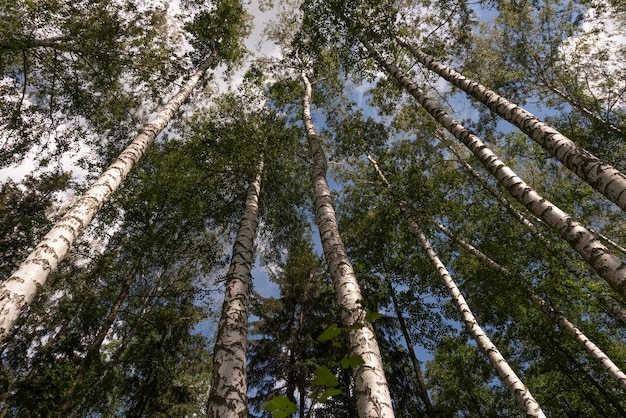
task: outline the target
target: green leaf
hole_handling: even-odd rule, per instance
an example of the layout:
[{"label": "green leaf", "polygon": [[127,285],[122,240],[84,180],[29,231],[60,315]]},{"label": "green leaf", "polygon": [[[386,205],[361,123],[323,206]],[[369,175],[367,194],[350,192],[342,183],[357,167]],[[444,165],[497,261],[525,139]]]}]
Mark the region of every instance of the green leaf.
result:
[{"label": "green leaf", "polygon": [[323,342],[328,341],[340,335],[342,331],[342,329],[336,324],[338,323],[333,323],[316,339],[320,342]]},{"label": "green leaf", "polygon": [[383,314],[376,312],[370,312],[366,315],[365,320],[371,323],[384,316],[383,315]]},{"label": "green leaf", "polygon": [[290,416],[298,410],[297,405],[289,400],[286,396],[280,395],[266,402],[262,405],[265,410],[271,413],[274,418],[286,418]]},{"label": "green leaf", "polygon": [[352,354],[351,356],[347,356],[347,355],[342,358],[340,362],[342,368],[344,369],[355,368],[365,363],[364,362],[363,357],[357,354]]},{"label": "green leaf", "polygon": [[321,386],[329,388],[336,387],[339,383],[337,378],[327,367],[323,366],[318,366],[315,371],[315,377],[311,383],[314,386]]},{"label": "green leaf", "polygon": [[364,326],[365,325],[361,322],[355,322],[352,326],[351,328],[354,330],[358,330],[363,328]]},{"label": "green leaf", "polygon": [[335,388],[328,388],[320,395],[319,402],[325,403],[328,399],[329,398],[333,396],[339,395],[343,392],[339,389]]}]

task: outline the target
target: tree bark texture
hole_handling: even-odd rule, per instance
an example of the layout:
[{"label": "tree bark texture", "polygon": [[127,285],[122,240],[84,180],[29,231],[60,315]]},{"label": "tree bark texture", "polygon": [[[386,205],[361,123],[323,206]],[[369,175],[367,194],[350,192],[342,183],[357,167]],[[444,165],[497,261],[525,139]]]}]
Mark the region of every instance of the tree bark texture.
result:
[{"label": "tree bark texture", "polygon": [[407,48],[420,63],[481,102],[494,112],[520,129],[551,154],[566,167],[621,208],[626,211],[626,175],[609,164],[595,156],[540,120],[528,111],[500,96],[495,92],[478,83],[467,78],[412,45],[397,38],[400,45]]},{"label": "tree bark texture", "polygon": [[[303,120],[310,151],[313,161],[313,179],[315,212],[324,254],[329,267],[342,317],[343,324],[348,333],[349,342],[351,353],[360,355],[365,363],[354,370],[354,380],[358,414],[360,418],[393,417],[394,413],[378,344],[371,324],[366,321],[366,311],[359,302],[362,298],[357,279],[340,236],[330,193],[326,178],[327,164],[320,137],[316,133],[311,117],[310,105],[311,95],[311,85],[306,74],[302,72],[301,77],[305,87],[305,94],[303,100]],[[363,327],[354,327],[359,322]]]},{"label": "tree bark texture", "polygon": [[258,225],[259,199],[263,169],[262,157],[257,166],[254,178],[248,186],[244,210],[233,246],[231,262],[227,276],[227,282],[214,350],[212,377],[207,410],[207,416],[211,418],[247,418],[248,412],[246,364],[249,297],[251,282],[251,270],[254,256],[253,247]]},{"label": "tree bark texture", "polygon": [[5,338],[22,311],[33,299],[39,286],[44,284],[50,272],[56,269],[59,262],[65,257],[74,241],[91,221],[102,206],[119,187],[132,168],[145,153],[155,138],[166,126],[214,61],[215,56],[211,55],[159,112],[156,116],[118,157],[86,192],[70,208],[61,220],[57,223],[13,274],[0,284],[0,342]]},{"label": "tree bark texture", "polygon": [[440,124],[468,147],[487,169],[509,193],[530,211],[564,239],[582,256],[615,291],[626,297],[626,265],[617,257],[610,252],[606,246],[581,224],[544,198],[522,180],[514,171],[504,164],[492,150],[476,136],[453,119],[434,101],[426,96],[422,90],[412,82],[394,65],[386,61],[367,39],[361,38],[361,41],[368,50],[371,56],[393,76]]},{"label": "tree bark texture", "polygon": [[[492,363],[498,374],[516,400],[519,406],[526,411],[527,415],[531,417],[545,417],[541,408],[530,392],[508,364],[497,348],[486,335],[478,323],[458,288],[446,268],[440,260],[426,237],[410,214],[405,201],[394,197],[403,216],[409,225],[410,229],[426,253],[429,260],[446,287],[455,304],[468,331],[474,338],[477,344]],[[391,185],[377,163],[371,156],[366,156],[375,169],[381,180],[387,189],[391,190]]]}]

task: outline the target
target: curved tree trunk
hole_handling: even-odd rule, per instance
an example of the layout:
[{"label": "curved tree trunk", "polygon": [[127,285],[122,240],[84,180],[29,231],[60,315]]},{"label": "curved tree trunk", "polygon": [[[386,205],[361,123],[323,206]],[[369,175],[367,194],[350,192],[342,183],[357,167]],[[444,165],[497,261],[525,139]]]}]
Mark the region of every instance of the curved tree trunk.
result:
[{"label": "curved tree trunk", "polygon": [[157,135],[164,129],[204,74],[216,60],[213,53],[198,69],[183,86],[176,95],[172,97],[156,116],[118,157],[88,190],[73,204],[65,215],[51,230],[15,272],[6,280],[0,284],[0,342],[5,338],[22,311],[33,299],[39,286],[44,284],[49,273],[54,270],[68,252],[73,242],[90,222],[102,206],[119,187],[131,169],[144,154]]},{"label": "curved tree trunk", "polygon": [[[533,291],[530,287],[524,285],[524,290],[529,294],[534,305],[560,328],[575,339],[579,345],[601,365],[605,370],[617,383],[621,388],[626,390],[626,376],[612,360],[594,343],[587,337],[572,323],[561,313]],[[467,251],[483,262],[486,266],[508,278],[512,278],[511,274],[508,270],[473,246],[465,241],[457,237],[441,224],[437,222],[435,224],[439,230]]]},{"label": "curved tree trunk", "polygon": [[[303,103],[303,120],[310,151],[313,161],[313,181],[316,218],[325,257],[328,264],[341,312],[344,327],[348,332],[350,352],[361,356],[365,363],[354,370],[355,389],[359,418],[394,417],[391,399],[385,376],[379,348],[372,325],[365,320],[367,312],[359,302],[362,298],[357,279],[341,239],[326,178],[327,164],[320,138],[317,134],[313,125],[310,111],[311,85],[304,71],[301,75],[305,88]],[[363,327],[354,327],[359,322]]]},{"label": "curved tree trunk", "polygon": [[445,128],[468,147],[487,169],[513,197],[564,239],[584,258],[613,289],[626,298],[626,265],[619,258],[614,255],[588,230],[578,222],[540,195],[520,178],[498,158],[492,150],[478,138],[452,118],[434,101],[427,97],[421,89],[413,83],[395,66],[387,62],[376,50],[367,39],[361,38],[361,42],[368,50],[372,57],[376,59],[422,106],[432,116]]},{"label": "curved tree trunk", "polygon": [[[531,417],[545,417],[541,407],[523,383],[508,364],[497,348],[484,332],[473,315],[464,298],[449,273],[432,248],[428,240],[410,214],[404,201],[400,199],[395,199],[402,214],[409,225],[411,232],[415,235],[437,273],[443,282],[455,304],[468,331],[474,338],[478,346],[489,359],[500,377],[515,398],[519,406],[526,411],[527,415]],[[391,190],[391,185],[387,180],[377,163],[368,153],[368,159],[375,169],[386,188]]]},{"label": "curved tree trunk", "polygon": [[420,63],[481,102],[494,112],[509,122],[516,126],[550,153],[566,167],[621,208],[626,211],[626,175],[609,164],[604,162],[540,120],[528,111],[502,97],[478,83],[467,78],[408,43],[396,38],[400,45],[407,48]]},{"label": "curved tree trunk", "polygon": [[255,176],[248,187],[244,210],[233,247],[231,261],[227,277],[227,282],[214,350],[211,386],[208,401],[207,416],[211,418],[246,418],[248,413],[246,365],[249,293],[251,282],[251,271],[253,259],[253,246],[258,224],[259,198],[263,168],[262,156],[256,168]]}]

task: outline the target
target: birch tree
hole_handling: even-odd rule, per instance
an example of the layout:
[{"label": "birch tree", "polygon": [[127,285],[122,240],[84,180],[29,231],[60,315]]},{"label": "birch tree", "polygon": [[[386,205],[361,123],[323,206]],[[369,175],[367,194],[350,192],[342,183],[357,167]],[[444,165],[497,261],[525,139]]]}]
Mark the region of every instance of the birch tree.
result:
[{"label": "birch tree", "polygon": [[119,187],[132,168],[143,155],[155,138],[166,126],[203,75],[213,63],[214,57],[210,56],[192,76],[178,94],[174,96],[160,112],[155,119],[145,126],[143,132],[118,156],[117,161],[110,166],[80,199],[76,201],[64,216],[51,230],[17,270],[6,280],[2,284],[0,289],[2,321],[0,325],[1,337],[5,338],[22,311],[34,297],[38,287],[44,284],[48,275],[66,255],[76,238],[91,221],[101,207]]},{"label": "birch tree", "polygon": [[[411,230],[416,237],[450,294],[468,330],[472,335],[480,348],[487,355],[503,381],[515,398],[519,406],[530,416],[544,417],[545,416],[540,406],[526,387],[508,364],[497,348],[486,335],[474,317],[463,296],[442,262],[434,251],[429,241],[416,223],[412,218],[404,201],[400,200],[397,203]],[[391,189],[391,185],[388,181],[371,155],[366,152],[366,156],[378,174],[382,182],[387,189]]]},{"label": "birch tree", "polygon": [[[316,219],[325,256],[330,270],[342,315],[343,324],[349,330],[349,346],[352,353],[361,356],[364,362],[354,373],[357,404],[360,417],[393,417],[393,412],[390,396],[386,382],[379,348],[371,325],[366,319],[366,312],[360,304],[361,294],[355,275],[341,240],[326,178],[327,164],[321,141],[312,122],[310,105],[312,88],[307,75],[303,72],[301,76],[305,89],[303,100],[303,119],[311,155],[313,159],[313,182]],[[355,323],[360,323],[363,327],[354,327]]]},{"label": "birch tree", "polygon": [[477,82],[467,78],[422,51],[409,42],[400,38],[395,38],[398,43],[409,50],[414,57],[423,65],[481,102],[490,109],[503,118],[519,128],[552,154],[569,169],[624,210],[626,210],[626,175],[578,146],[571,140],[541,121],[531,113]]},{"label": "birch tree", "polygon": [[[50,231],[16,271],[0,285],[0,311],[2,318],[0,325],[0,338],[4,339],[22,311],[32,300],[39,286],[44,284],[48,275],[66,255],[75,239],[91,221],[102,206],[119,187],[132,168],[143,155],[156,137],[167,125],[209,68],[215,66],[224,48],[231,48],[226,57],[237,57],[235,46],[240,36],[245,32],[241,28],[245,21],[245,15],[242,9],[232,8],[239,4],[235,2],[222,2],[214,12],[218,17],[211,15],[203,15],[195,21],[191,29],[195,31],[198,41],[210,41],[210,45],[204,49],[208,53],[198,68],[179,91],[164,106],[155,117],[97,180],[70,208],[64,216]],[[222,18],[224,13],[230,17],[231,21],[220,21],[217,27],[215,20]],[[216,39],[208,38],[215,35]]]},{"label": "birch tree", "polygon": [[259,199],[263,169],[262,156],[248,187],[244,210],[233,247],[230,267],[226,278],[227,282],[221,316],[216,339],[213,360],[213,375],[208,403],[208,417],[246,417],[248,413],[246,367],[246,359],[249,295],[251,284],[251,274],[254,238],[257,232]]}]

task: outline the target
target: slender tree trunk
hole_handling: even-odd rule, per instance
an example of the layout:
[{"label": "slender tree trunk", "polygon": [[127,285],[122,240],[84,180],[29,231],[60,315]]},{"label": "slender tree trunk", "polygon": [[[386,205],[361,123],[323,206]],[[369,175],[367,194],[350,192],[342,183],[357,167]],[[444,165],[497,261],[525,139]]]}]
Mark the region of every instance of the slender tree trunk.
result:
[{"label": "slender tree trunk", "polygon": [[5,338],[22,311],[33,299],[39,286],[44,285],[48,275],[66,255],[74,241],[90,222],[102,206],[119,187],[131,169],[144,154],[157,135],[164,129],[204,74],[216,60],[213,53],[199,68],[172,99],[162,108],[156,116],[118,157],[81,198],[76,201],[64,216],[51,230],[11,277],[0,284],[0,342]]},{"label": "slender tree trunk", "polygon": [[499,375],[507,387],[513,394],[517,402],[526,412],[530,417],[545,417],[541,408],[530,392],[508,364],[497,348],[486,335],[476,320],[472,313],[463,296],[443,264],[439,259],[425,236],[417,227],[416,223],[411,223],[411,229],[413,230],[431,262],[440,276],[457,307],[468,330],[473,336],[478,345],[491,361]]},{"label": "slender tree trunk", "polygon": [[[313,181],[316,218],[325,257],[328,264],[341,312],[344,328],[348,330],[349,346],[351,353],[360,355],[365,363],[354,370],[355,390],[359,418],[378,417],[393,417],[394,413],[378,344],[371,324],[366,321],[366,311],[360,303],[362,298],[357,279],[341,239],[326,178],[327,164],[321,141],[312,122],[310,109],[311,85],[304,71],[301,75],[305,88],[303,103],[303,120],[310,151],[313,161]],[[360,322],[363,327],[353,327]]]},{"label": "slender tree trunk", "polygon": [[258,225],[259,197],[263,170],[263,160],[262,156],[256,168],[255,176],[248,187],[244,210],[233,247],[231,261],[227,277],[227,282],[214,350],[211,386],[208,401],[207,416],[211,418],[246,418],[248,413],[246,365],[249,293],[251,284],[251,271],[253,259],[253,247]]},{"label": "slender tree trunk", "polygon": [[70,389],[65,401],[60,407],[58,412],[66,417],[71,410],[76,390],[81,384],[85,375],[90,368],[93,362],[100,354],[100,349],[115,320],[122,305],[127,296],[132,283],[136,274],[137,265],[134,265],[131,269],[126,278],[118,295],[104,321],[100,327],[92,343],[87,347],[87,351],[80,363],[79,368],[75,375]]},{"label": "slender tree trunk", "polygon": [[478,83],[467,78],[434,59],[409,43],[396,38],[400,45],[407,48],[419,62],[471,96],[477,99],[497,114],[516,126],[555,157],[566,167],[624,210],[626,210],[626,175],[593,155],[519,106],[510,102],[493,91]]},{"label": "slender tree trunk", "polygon": [[[534,305],[560,328],[575,339],[578,344],[602,366],[612,379],[614,379],[621,388],[626,390],[626,376],[612,360],[594,343],[588,338],[565,317],[556,309],[549,304],[529,287],[524,285],[524,289],[529,295]],[[508,270],[473,246],[465,241],[457,237],[441,224],[438,222],[434,224],[445,234],[451,239],[480,260],[488,267],[508,278],[512,278],[512,274]]]},{"label": "slender tree trunk", "polygon": [[396,80],[402,84],[409,93],[415,97],[428,113],[435,118],[438,122],[471,150],[486,168],[507,190],[510,194],[570,244],[598,273],[613,289],[626,298],[626,265],[619,258],[614,255],[588,230],[578,222],[540,195],[520,178],[498,158],[492,150],[477,137],[453,119],[434,101],[427,97],[421,89],[413,83],[395,66],[384,59],[367,39],[361,38],[361,41],[371,54]]},{"label": "slender tree trunk", "polygon": [[607,127],[618,134],[624,136],[625,134],[620,128],[614,125],[609,121],[605,119],[588,109],[573,97],[567,93],[557,88],[548,81],[543,75],[539,75],[540,80],[545,88],[559,96],[574,108],[584,115],[590,120],[594,121]]},{"label": "slender tree trunk", "polygon": [[[463,160],[457,152],[451,147],[449,147],[452,153],[456,155],[462,167],[514,216],[535,236],[541,240],[548,250],[555,254],[559,253],[552,244],[539,230],[536,225],[528,219],[508,202],[504,197],[500,195],[496,189],[482,178],[470,164]],[[610,315],[626,326],[626,309],[608,293],[601,290],[589,290],[595,294]],[[573,274],[587,284],[587,289],[592,289],[595,280],[587,277],[585,273],[575,266],[572,260],[567,256],[561,258],[568,271]]]},{"label": "slender tree trunk", "polygon": [[[484,332],[475,318],[461,293],[444,265],[440,260],[426,237],[411,216],[404,201],[397,198],[398,206],[413,233],[426,253],[429,260],[446,287],[457,308],[468,331],[474,338],[478,346],[489,359],[500,377],[514,397],[521,408],[525,410],[527,415],[531,417],[545,417],[541,407],[523,383],[508,364],[497,348]],[[368,159],[375,169],[387,189],[391,190],[391,185],[387,180],[377,163],[368,153]]]},{"label": "slender tree trunk", "polygon": [[412,363],[419,389],[419,395],[425,405],[426,413],[427,416],[431,416],[433,412],[433,407],[429,396],[428,389],[425,383],[422,372],[419,360],[417,358],[414,351],[414,346],[409,334],[407,325],[402,314],[393,285],[389,279],[386,279],[387,285],[389,289],[392,301],[399,323],[401,331],[407,347],[408,353]]}]

